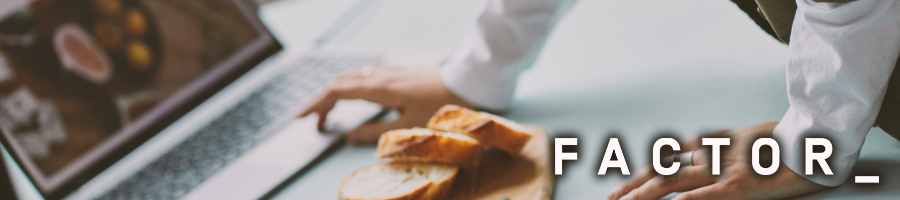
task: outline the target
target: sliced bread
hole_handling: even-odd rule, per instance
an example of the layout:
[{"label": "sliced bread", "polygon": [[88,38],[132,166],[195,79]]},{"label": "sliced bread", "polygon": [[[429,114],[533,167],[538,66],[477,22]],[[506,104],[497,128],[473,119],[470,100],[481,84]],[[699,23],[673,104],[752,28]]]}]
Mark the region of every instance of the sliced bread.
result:
[{"label": "sliced bread", "polygon": [[475,111],[454,105],[445,105],[434,114],[427,124],[427,128],[444,131],[463,133],[489,145],[495,146],[513,155],[518,155],[521,150],[532,136],[530,130],[523,126],[507,119],[487,113]]},{"label": "sliced bread", "polygon": [[449,190],[459,170],[458,167],[449,165],[433,163],[392,162],[390,163],[382,163],[363,168],[354,172],[351,176],[344,180],[341,186],[340,191],[341,198],[348,200],[398,200],[439,199],[444,197]]},{"label": "sliced bread", "polygon": [[377,158],[382,159],[390,158],[394,160],[428,162],[437,162],[458,165],[462,165],[470,161],[481,148],[481,143],[474,139],[466,135],[458,133],[438,131],[422,128],[415,128],[413,129],[402,129],[389,131],[381,135],[379,140],[377,149],[375,154]]}]

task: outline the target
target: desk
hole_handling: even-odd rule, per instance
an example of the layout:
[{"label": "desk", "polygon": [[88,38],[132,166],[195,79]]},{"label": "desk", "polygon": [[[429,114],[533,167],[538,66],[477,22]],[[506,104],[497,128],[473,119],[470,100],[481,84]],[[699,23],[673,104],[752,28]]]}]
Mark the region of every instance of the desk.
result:
[{"label": "desk", "polygon": [[[687,136],[724,128],[739,128],[767,121],[779,121],[788,107],[784,68],[787,48],[761,30],[733,4],[727,1],[702,0],[687,2],[657,1],[580,1],[559,24],[534,67],[523,74],[508,118],[524,123],[538,125],[551,134],[574,133],[580,140],[579,160],[571,163],[557,185],[556,199],[587,199],[604,198],[609,191],[629,178],[621,175],[596,176],[603,149],[609,137],[618,136],[633,172],[649,158],[653,140],[661,134]],[[477,0],[451,2],[386,1],[377,7],[367,23],[335,41],[341,45],[388,49],[397,48],[455,48],[459,46],[466,28],[476,16]],[[867,137],[857,169],[881,175],[882,183],[874,186],[863,186],[852,183],[804,196],[809,199],[842,198],[863,194],[873,198],[896,198],[900,191],[887,188],[899,188],[900,174],[888,173],[900,167],[900,143],[875,127]],[[340,182],[356,169],[375,163],[374,146],[359,146],[345,145],[286,188],[276,199],[336,199]],[[310,1],[289,2],[285,0],[263,6],[263,16],[279,16],[278,12],[295,9],[283,5],[301,6],[316,4]],[[303,41],[288,33],[278,33],[285,27],[273,27],[277,35],[287,41]],[[267,18],[266,23],[280,26],[283,19]]]}]

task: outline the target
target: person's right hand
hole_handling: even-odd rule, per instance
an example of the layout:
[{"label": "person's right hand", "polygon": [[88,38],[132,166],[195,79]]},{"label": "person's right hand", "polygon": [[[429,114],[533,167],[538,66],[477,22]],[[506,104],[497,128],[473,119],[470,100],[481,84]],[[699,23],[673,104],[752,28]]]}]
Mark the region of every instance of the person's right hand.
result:
[{"label": "person's right hand", "polygon": [[347,133],[347,139],[352,143],[359,144],[376,142],[381,133],[394,129],[425,126],[430,117],[441,107],[446,104],[453,104],[469,108],[473,106],[449,91],[440,80],[438,67],[420,67],[414,68],[379,66],[373,67],[366,77],[361,69],[356,69],[338,77],[327,90],[300,113],[297,117],[303,117],[316,112],[319,116],[318,127],[320,131],[324,130],[324,125],[327,114],[334,106],[337,100],[344,99],[364,99],[398,111],[401,116],[395,122],[376,122],[363,125]]},{"label": "person's right hand", "polygon": [[[780,199],[794,197],[823,189],[828,187],[810,181],[796,173],[780,162],[778,170],[772,175],[758,175],[751,166],[751,147],[757,138],[772,138],[776,122],[768,122],[736,130],[725,130],[716,132],[709,136],[702,136],[686,141],[682,152],[694,151],[692,158],[693,165],[683,167],[676,173],[668,176],[658,175],[649,164],[644,165],[638,172],[634,178],[612,190],[608,195],[607,199],[622,200],[659,199],[673,192],[684,192],[673,198],[678,200],[713,199]],[[720,175],[711,175],[711,153],[701,145],[702,137],[731,137],[730,145],[723,148],[720,156]],[[763,156],[759,159],[772,161],[770,157]]]}]

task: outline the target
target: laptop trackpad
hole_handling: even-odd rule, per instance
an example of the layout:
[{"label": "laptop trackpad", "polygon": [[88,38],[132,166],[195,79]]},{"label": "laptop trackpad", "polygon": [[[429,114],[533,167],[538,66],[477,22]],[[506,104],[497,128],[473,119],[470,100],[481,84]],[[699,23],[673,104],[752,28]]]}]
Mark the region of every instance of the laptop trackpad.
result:
[{"label": "laptop trackpad", "polygon": [[189,192],[184,199],[257,199],[276,186],[310,162],[347,132],[367,121],[382,110],[380,105],[361,100],[342,100],[337,103],[334,110],[328,115],[326,126],[331,126],[332,132],[323,134],[317,131],[316,125],[318,118],[317,114],[294,120],[255,148],[233,162]]},{"label": "laptop trackpad", "polygon": [[364,123],[383,110],[382,107],[378,104],[359,99],[354,100],[339,100],[333,109],[328,114],[325,126],[327,133],[346,133],[350,131]]}]

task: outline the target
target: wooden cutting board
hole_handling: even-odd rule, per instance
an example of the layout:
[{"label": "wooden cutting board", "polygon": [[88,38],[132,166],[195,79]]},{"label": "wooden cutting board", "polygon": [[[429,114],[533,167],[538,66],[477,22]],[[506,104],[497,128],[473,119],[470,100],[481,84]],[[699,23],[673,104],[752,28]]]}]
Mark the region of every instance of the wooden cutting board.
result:
[{"label": "wooden cutting board", "polygon": [[550,164],[548,136],[543,130],[533,126],[528,127],[533,130],[534,134],[522,151],[520,156],[512,156],[497,149],[488,149],[484,151],[478,163],[470,167],[464,167],[455,180],[447,199],[456,200],[471,199],[500,200],[506,198],[513,200],[549,200],[552,193],[553,184]]}]

